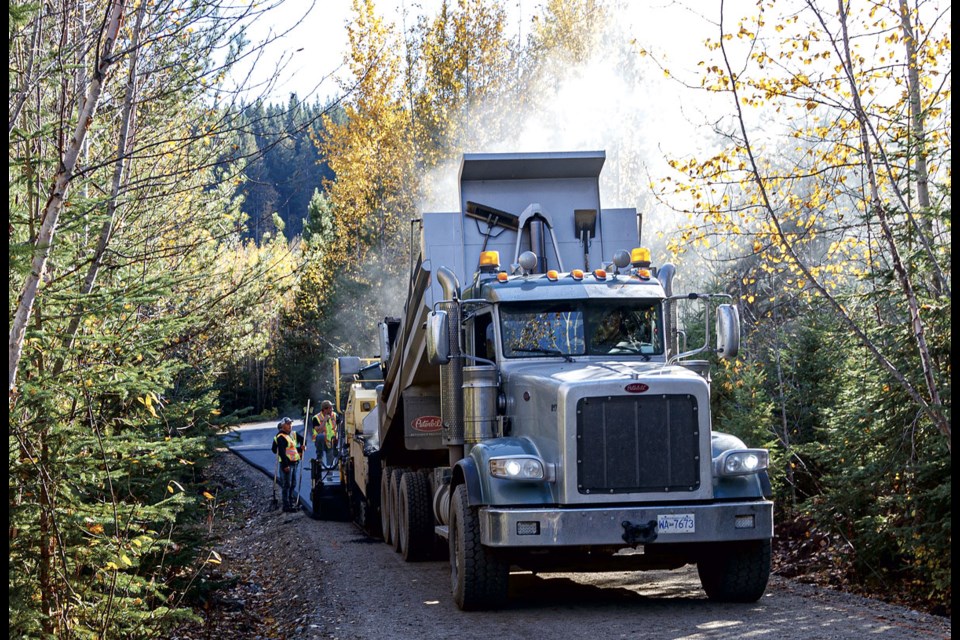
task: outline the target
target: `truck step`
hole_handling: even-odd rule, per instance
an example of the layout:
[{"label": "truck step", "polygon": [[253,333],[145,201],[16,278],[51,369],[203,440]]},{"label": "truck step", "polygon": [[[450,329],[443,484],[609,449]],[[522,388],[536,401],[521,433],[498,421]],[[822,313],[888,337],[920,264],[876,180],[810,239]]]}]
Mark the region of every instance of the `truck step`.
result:
[{"label": "truck step", "polygon": [[435,525],[435,534],[441,537],[446,540],[449,535],[449,531],[448,526],[442,525]]}]

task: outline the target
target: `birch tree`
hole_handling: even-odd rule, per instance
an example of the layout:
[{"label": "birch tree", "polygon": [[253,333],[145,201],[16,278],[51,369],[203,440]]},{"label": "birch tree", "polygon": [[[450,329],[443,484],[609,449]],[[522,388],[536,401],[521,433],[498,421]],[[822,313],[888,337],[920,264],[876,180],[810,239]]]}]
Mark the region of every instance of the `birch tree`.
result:
[{"label": "birch tree", "polygon": [[125,0],[113,0],[108,7],[101,31],[96,34],[96,41],[103,43],[97,54],[91,81],[82,102],[75,129],[66,147],[60,150],[59,168],[53,177],[46,203],[41,218],[41,227],[35,242],[35,254],[30,272],[23,286],[9,335],[8,350],[8,392],[12,395],[15,390],[16,375],[22,353],[24,336],[33,308],[40,282],[46,273],[48,257],[55,238],[57,226],[67,192],[88,133],[96,114],[104,84],[115,60],[113,54],[125,8]]},{"label": "birch tree", "polygon": [[[675,171],[660,182],[661,195],[689,217],[670,243],[673,252],[698,251],[737,278],[723,287],[738,295],[745,321],[744,367],[727,367],[714,381],[722,396],[729,389],[734,400],[755,388],[777,401],[775,420],[764,418],[776,440],[772,443],[789,486],[777,493],[799,530],[822,532],[844,580],[949,609],[951,596],[949,515],[951,435],[950,301],[951,297],[950,74],[949,4],[892,0],[864,5],[809,0],[800,6],[760,2],[753,14],[736,20],[722,3],[716,16],[716,36],[707,42],[697,78],[684,80],[720,99],[714,103],[730,115],[716,117],[707,128],[716,144],[711,152],[669,160]],[[748,411],[718,410],[728,426],[748,430],[755,424]],[[803,416],[810,405],[820,410],[817,416]],[[816,388],[826,382],[831,388],[817,395]]]},{"label": "birch tree", "polygon": [[241,169],[219,161],[234,139],[230,127],[234,117],[218,88],[224,77],[224,61],[213,53],[235,41],[234,27],[251,9],[176,1],[126,3],[116,0],[90,4],[68,2],[22,7],[10,31],[10,257],[8,313],[10,320],[9,476],[10,634],[17,637],[146,637],[192,614],[177,604],[189,582],[216,554],[193,528],[193,515],[208,502],[196,488],[218,402],[211,390],[223,358],[238,358],[259,344],[246,315],[272,309],[291,282],[293,263],[285,241],[263,249],[243,245],[233,176]]},{"label": "birch tree", "polygon": [[[722,128],[729,144],[713,156],[672,160],[681,177],[676,191],[687,196],[694,223],[677,236],[673,249],[748,238],[764,272],[780,272],[786,285],[829,306],[850,332],[915,403],[951,446],[950,415],[942,393],[950,387],[946,361],[931,350],[929,333],[937,327],[950,299],[949,187],[950,107],[948,10],[926,1],[911,9],[899,1],[855,9],[842,0],[832,8],[810,0],[802,11],[784,15],[763,4],[757,14],[733,24],[721,5],[718,37],[707,44],[714,57],[702,61],[702,88],[728,96],[735,115]],[[889,323],[909,325],[920,375],[914,375],[896,344],[879,341],[873,328]],[[879,314],[863,313],[854,302],[882,289],[890,302]],[[759,128],[757,115],[773,114],[787,126]],[[799,157],[791,164],[785,162],[781,150],[795,148]],[[935,201],[913,195],[937,193]]]}]

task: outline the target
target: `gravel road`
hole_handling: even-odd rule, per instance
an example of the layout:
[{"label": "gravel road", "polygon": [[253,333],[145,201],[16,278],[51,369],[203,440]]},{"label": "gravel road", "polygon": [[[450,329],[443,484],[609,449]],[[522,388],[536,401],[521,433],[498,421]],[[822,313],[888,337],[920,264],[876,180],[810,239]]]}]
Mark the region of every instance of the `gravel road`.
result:
[{"label": "gravel road", "polygon": [[714,604],[705,599],[694,566],[675,571],[601,573],[511,574],[509,604],[503,611],[462,613],[451,599],[447,561],[407,563],[387,545],[366,536],[350,523],[311,520],[305,513],[285,514],[270,509],[271,480],[230,453],[223,453],[217,471],[224,489],[237,489],[237,497],[224,504],[217,549],[224,562],[208,579],[227,578],[236,583],[203,608],[204,624],[184,628],[176,639],[315,639],[370,640],[388,638],[447,638],[487,640],[494,638],[629,638],[694,640],[720,638],[818,639],[865,638],[950,638],[952,621],[881,602],[773,576],[764,598],[751,605]]},{"label": "gravel road", "polygon": [[705,599],[694,566],[674,571],[602,573],[511,574],[509,608],[498,612],[468,613],[457,610],[450,593],[447,561],[408,564],[386,544],[374,543],[342,523],[315,523],[321,539],[330,536],[341,541],[322,553],[331,566],[339,569],[325,580],[328,594],[332,594],[337,618],[325,621],[322,632],[310,637],[333,637],[353,640],[380,638],[460,638],[469,639],[510,638],[654,638],[694,640],[713,638],[776,638],[786,640],[816,638],[950,638],[950,621],[875,601],[774,577],[764,598],[752,605],[713,604]]}]

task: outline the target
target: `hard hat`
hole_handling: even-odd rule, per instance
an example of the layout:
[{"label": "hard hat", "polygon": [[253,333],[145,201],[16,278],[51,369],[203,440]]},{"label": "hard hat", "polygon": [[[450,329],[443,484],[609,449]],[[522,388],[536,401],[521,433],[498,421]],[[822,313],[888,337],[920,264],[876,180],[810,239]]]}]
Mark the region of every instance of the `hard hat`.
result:
[{"label": "hard hat", "polygon": [[328,400],[324,400],[321,404],[321,410],[328,408],[332,408],[333,407],[332,402]]},{"label": "hard hat", "polygon": [[287,417],[285,417],[281,422],[281,424],[292,424],[293,422],[291,418]]}]

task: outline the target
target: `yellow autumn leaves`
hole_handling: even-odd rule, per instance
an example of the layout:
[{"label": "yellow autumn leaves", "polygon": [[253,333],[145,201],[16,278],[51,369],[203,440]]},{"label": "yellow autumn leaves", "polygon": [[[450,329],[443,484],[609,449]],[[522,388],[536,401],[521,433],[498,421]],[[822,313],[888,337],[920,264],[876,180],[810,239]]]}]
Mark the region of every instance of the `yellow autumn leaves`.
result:
[{"label": "yellow autumn leaves", "polygon": [[154,402],[157,401],[157,397],[154,393],[150,392],[143,396],[137,397],[137,401],[144,405],[148,411],[153,417],[157,418],[159,417],[154,407]]}]

